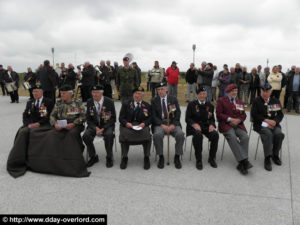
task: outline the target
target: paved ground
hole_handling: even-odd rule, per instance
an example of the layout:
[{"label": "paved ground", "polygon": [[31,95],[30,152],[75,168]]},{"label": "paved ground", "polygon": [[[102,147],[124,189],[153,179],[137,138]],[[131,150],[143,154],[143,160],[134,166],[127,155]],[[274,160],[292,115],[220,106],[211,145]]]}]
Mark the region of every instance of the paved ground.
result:
[{"label": "paved ground", "polygon": [[[254,160],[257,138],[257,133],[251,133],[249,153],[251,162],[254,166],[248,176],[241,176],[235,168],[236,163],[230,150],[226,143],[223,162],[220,158],[224,136],[220,136],[219,149],[217,156],[218,168],[214,169],[207,164],[207,140],[204,141],[204,171],[196,171],[194,154],[190,162],[189,155],[191,137],[187,141],[187,148],[183,158],[183,169],[176,170],[173,163],[162,170],[157,169],[153,152],[151,158],[151,170],[143,171],[143,156],[141,147],[130,147],[128,169],[124,171],[119,170],[120,156],[120,145],[115,156],[115,166],[109,170],[105,166],[105,152],[103,143],[97,143],[97,149],[101,161],[91,169],[92,173],[89,178],[71,178],[27,172],[25,176],[15,179],[9,176],[6,170],[6,161],[16,132],[21,123],[21,114],[25,106],[26,98],[21,98],[20,104],[10,104],[8,98],[0,96],[0,138],[1,142],[0,153],[0,213],[85,213],[108,214],[108,224],[228,224],[232,225],[249,224],[275,225],[286,224],[300,224],[300,168],[299,133],[300,117],[290,115],[284,118],[282,125],[286,138],[283,145],[283,165],[279,167],[274,165],[272,172],[268,172],[263,169],[263,155],[261,142],[259,147],[257,160]],[[184,116],[186,108],[182,108],[182,122],[185,130]],[[174,143],[172,138],[171,145],[174,149]],[[120,103],[116,104],[119,112]],[[248,119],[246,127],[250,127]]]}]

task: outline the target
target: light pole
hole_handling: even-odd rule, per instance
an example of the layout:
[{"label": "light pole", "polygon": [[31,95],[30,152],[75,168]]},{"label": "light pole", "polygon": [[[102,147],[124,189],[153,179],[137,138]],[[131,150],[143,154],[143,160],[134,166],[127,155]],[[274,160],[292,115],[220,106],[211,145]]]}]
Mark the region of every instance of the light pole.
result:
[{"label": "light pole", "polygon": [[51,48],[52,56],[53,66],[54,68],[54,47]]},{"label": "light pole", "polygon": [[192,45],[193,53],[193,62],[195,65],[195,56],[196,44],[194,44]]},{"label": "light pole", "polygon": [[269,59],[267,59],[267,68],[269,64]]}]

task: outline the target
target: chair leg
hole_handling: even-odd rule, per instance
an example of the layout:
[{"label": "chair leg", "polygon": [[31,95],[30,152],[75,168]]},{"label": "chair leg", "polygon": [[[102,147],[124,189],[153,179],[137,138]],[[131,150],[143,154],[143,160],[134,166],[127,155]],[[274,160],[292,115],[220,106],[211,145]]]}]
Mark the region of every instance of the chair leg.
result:
[{"label": "chair leg", "polygon": [[280,150],[280,158],[282,161],[282,147]]},{"label": "chair leg", "polygon": [[221,157],[221,162],[223,159],[224,150],[225,146],[225,136],[224,138],[223,145]]},{"label": "chair leg", "polygon": [[249,140],[251,136],[251,134],[253,123],[251,121],[251,124],[249,132]]},{"label": "chair leg", "polygon": [[88,156],[87,146],[86,148],[86,162],[88,162],[89,154]]},{"label": "chair leg", "polygon": [[192,144],[193,144],[191,140],[190,154],[190,160],[191,162],[192,154],[192,146],[193,148]]},{"label": "chair leg", "polygon": [[188,138],[185,138],[185,143],[184,144],[185,148],[184,146],[184,153],[186,150],[186,144],[187,140],[186,139]]},{"label": "chair leg", "polygon": [[117,142],[115,137],[115,152],[117,152]]},{"label": "chair leg", "polygon": [[258,149],[260,137],[258,135],[257,145],[255,155],[255,159],[256,161]]}]

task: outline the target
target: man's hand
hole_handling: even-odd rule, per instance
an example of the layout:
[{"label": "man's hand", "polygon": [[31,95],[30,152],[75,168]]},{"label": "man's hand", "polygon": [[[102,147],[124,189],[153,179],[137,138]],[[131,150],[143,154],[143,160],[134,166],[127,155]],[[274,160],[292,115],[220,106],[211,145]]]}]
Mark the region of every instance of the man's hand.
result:
[{"label": "man's hand", "polygon": [[163,129],[165,133],[169,133],[169,126],[165,125],[166,124],[161,124],[161,126]]},{"label": "man's hand", "polygon": [[230,123],[230,125],[234,127],[238,125],[241,121],[239,119],[231,118]]},{"label": "man's hand", "polygon": [[62,126],[61,128],[56,122],[55,125],[55,129],[58,131],[62,130]]},{"label": "man's hand", "polygon": [[195,130],[201,131],[201,128],[199,124],[195,123],[192,125]]},{"label": "man's hand", "polygon": [[175,125],[173,124],[172,123],[169,127],[169,132],[171,132],[175,130]]},{"label": "man's hand", "polygon": [[215,131],[215,127],[212,125],[210,125],[209,128],[209,132],[211,132]]},{"label": "man's hand", "polygon": [[266,122],[268,124],[268,128],[273,129],[276,125],[276,121],[268,119],[265,119],[264,122]]},{"label": "man's hand", "polygon": [[65,127],[65,129],[70,130],[74,128],[75,126],[75,124],[74,123],[70,123],[66,125],[68,126]]},{"label": "man's hand", "polygon": [[144,128],[145,127],[145,123],[142,123],[138,125],[139,127]]},{"label": "man's hand", "polygon": [[100,129],[101,128],[96,127],[96,135],[98,136],[102,136],[104,131],[104,128]]},{"label": "man's hand", "polygon": [[28,127],[29,129],[33,129],[36,128],[40,126],[40,123],[31,123],[33,124],[29,124]]},{"label": "man's hand", "polygon": [[132,129],[133,127],[132,123],[127,122],[126,125],[127,128]]}]

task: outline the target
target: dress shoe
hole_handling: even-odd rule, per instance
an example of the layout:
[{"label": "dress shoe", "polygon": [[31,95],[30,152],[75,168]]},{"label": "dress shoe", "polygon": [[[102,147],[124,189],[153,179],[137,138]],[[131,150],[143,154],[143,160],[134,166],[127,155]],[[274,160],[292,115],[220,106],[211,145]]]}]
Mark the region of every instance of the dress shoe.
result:
[{"label": "dress shoe", "polygon": [[150,168],[150,160],[148,156],[147,156],[145,157],[144,158],[144,169],[147,170]]},{"label": "dress shoe", "polygon": [[216,168],[217,168],[217,164],[215,160],[216,159],[210,158],[209,157],[208,161],[211,166],[211,167]]},{"label": "dress shoe", "polygon": [[126,169],[127,167],[128,157],[122,157],[122,158],[120,166],[121,169]]},{"label": "dress shoe", "polygon": [[17,99],[16,103],[20,103],[19,102]]},{"label": "dress shoe", "polygon": [[179,169],[183,168],[182,167],[180,160],[180,156],[179,155],[175,155],[174,160],[175,168]]},{"label": "dress shoe", "polygon": [[202,160],[200,159],[199,158],[196,162],[196,167],[198,170],[202,170],[203,168]]},{"label": "dress shoe", "polygon": [[237,167],[237,170],[239,170],[241,174],[246,175],[248,174],[248,171],[245,167],[243,162],[240,162]]},{"label": "dress shoe", "polygon": [[281,166],[282,164],[281,160],[278,156],[274,155],[272,157],[273,162],[277,165]]},{"label": "dress shoe", "polygon": [[245,168],[247,168],[247,170],[248,170],[254,166],[247,160],[249,159],[246,159],[244,163],[245,163],[244,166],[245,164]]},{"label": "dress shoe", "polygon": [[157,166],[159,169],[163,169],[164,167],[164,157],[162,154],[160,157],[159,155],[159,160]]},{"label": "dress shoe", "polygon": [[87,167],[91,167],[92,166],[96,163],[100,161],[99,160],[98,155],[93,155],[95,156],[92,156],[89,160],[87,164]]},{"label": "dress shoe", "polygon": [[106,157],[106,167],[109,168],[113,167],[113,159],[110,157]]},{"label": "dress shoe", "polygon": [[265,158],[264,163],[264,168],[268,171],[272,171],[271,159],[270,158],[272,157],[269,156]]}]

